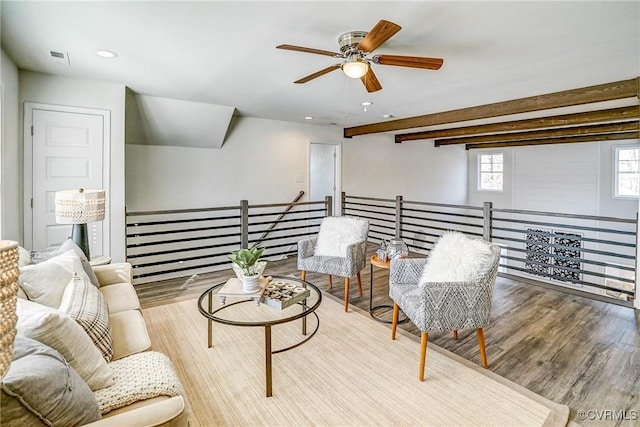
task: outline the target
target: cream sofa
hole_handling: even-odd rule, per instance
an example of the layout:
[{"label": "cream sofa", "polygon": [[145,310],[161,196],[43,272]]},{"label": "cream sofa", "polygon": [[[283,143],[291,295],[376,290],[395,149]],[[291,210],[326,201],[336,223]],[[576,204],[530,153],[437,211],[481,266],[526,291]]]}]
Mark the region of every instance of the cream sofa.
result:
[{"label": "cream sofa", "polygon": [[[124,357],[151,349],[151,343],[144,320],[141,314],[139,301],[132,283],[132,267],[127,262],[93,267],[101,286],[100,290],[107,302],[109,308],[114,350],[113,361],[118,360]],[[170,397],[166,396],[159,396],[135,402],[125,407],[114,410],[108,413],[99,421],[88,424],[92,426],[156,426],[160,425],[173,426],[184,426],[189,424],[188,410],[184,395]]]},{"label": "cream sofa", "polygon": [[[88,423],[75,423],[67,418],[64,422],[76,425],[105,426],[189,426],[189,413],[182,387],[167,357],[151,350],[151,343],[140,308],[140,304],[132,282],[132,269],[129,263],[116,263],[92,267],[100,286],[99,290],[106,301],[111,331],[113,355],[111,361],[107,365],[114,371],[114,384],[94,391],[94,395],[100,406],[101,419]],[[14,361],[3,381],[2,390],[2,405],[0,409],[0,423],[4,426],[16,426],[47,425],[46,416],[33,409],[29,399],[35,396],[20,396],[20,383],[13,374],[14,385],[12,390],[4,382],[11,377],[11,369],[14,364],[19,368],[14,355]],[[20,316],[20,304],[36,304],[19,300],[18,312]],[[20,291],[20,296],[25,299],[28,295]],[[18,335],[21,335],[20,320],[18,326]],[[161,391],[163,386],[167,389],[167,393]],[[46,382],[46,377],[38,380]]]}]

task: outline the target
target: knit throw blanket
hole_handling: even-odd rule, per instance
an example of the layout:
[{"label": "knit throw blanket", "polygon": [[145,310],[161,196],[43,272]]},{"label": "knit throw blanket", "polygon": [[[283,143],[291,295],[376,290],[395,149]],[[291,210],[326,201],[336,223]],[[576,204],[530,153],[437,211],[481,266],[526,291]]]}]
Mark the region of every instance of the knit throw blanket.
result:
[{"label": "knit throw blanket", "polygon": [[181,384],[168,357],[159,352],[149,351],[128,356],[108,364],[114,373],[114,382],[112,386],[97,390],[93,392],[98,402],[101,413],[105,414],[113,410],[129,405],[138,401],[149,399],[160,396],[175,396],[184,394]]}]

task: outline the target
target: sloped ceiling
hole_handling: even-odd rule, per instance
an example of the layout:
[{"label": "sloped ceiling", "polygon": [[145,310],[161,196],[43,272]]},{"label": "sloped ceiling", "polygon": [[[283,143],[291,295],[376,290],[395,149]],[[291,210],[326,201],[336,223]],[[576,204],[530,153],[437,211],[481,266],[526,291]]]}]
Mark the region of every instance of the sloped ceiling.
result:
[{"label": "sloped ceiling", "polygon": [[234,113],[234,107],[135,94],[127,90],[126,99],[125,122],[125,143],[134,144],[215,148],[219,150],[222,146]]},{"label": "sloped ceiling", "polygon": [[[1,45],[21,69],[124,84],[137,94],[224,106],[235,106],[239,115],[304,123],[304,116],[314,116],[313,122],[346,127],[382,121],[384,113],[401,118],[514,99],[638,77],[640,66],[640,1],[444,1],[285,1],[173,1],[86,1],[78,2],[1,1]],[[336,52],[338,35],[348,31],[370,29],[382,18],[398,24],[403,28],[375,53],[424,56],[444,58],[444,65],[437,71],[373,65],[383,89],[369,95],[359,80],[348,79],[339,69],[305,84],[292,84],[295,80],[336,63],[334,57],[279,50],[275,46],[286,43]],[[46,49],[69,53],[70,66],[53,63]],[[119,53],[115,60],[96,57],[96,49],[107,49]],[[374,102],[365,111],[362,101]]]}]

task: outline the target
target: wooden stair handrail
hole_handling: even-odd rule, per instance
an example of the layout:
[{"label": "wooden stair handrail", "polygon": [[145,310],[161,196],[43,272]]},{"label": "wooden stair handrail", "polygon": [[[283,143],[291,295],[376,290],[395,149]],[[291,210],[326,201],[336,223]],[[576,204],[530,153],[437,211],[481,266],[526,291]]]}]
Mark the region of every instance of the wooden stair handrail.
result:
[{"label": "wooden stair handrail", "polygon": [[295,198],[288,205],[284,210],[273,222],[261,236],[256,240],[256,244],[262,241],[277,225],[280,220],[292,209],[293,205],[301,199],[305,192],[302,189]]}]

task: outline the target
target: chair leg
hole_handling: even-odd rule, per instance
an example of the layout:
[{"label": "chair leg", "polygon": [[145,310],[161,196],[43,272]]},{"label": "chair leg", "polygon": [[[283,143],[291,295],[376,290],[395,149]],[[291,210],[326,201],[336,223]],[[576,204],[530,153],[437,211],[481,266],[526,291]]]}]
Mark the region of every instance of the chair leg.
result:
[{"label": "chair leg", "polygon": [[484,368],[488,368],[488,367],[485,344],[484,339],[483,328],[479,328],[475,331],[477,332],[479,347],[482,365]]},{"label": "chair leg", "polygon": [[357,275],[357,281],[359,293],[359,296],[362,296],[363,294],[361,278],[360,272],[358,272]]},{"label": "chair leg", "polygon": [[456,340],[458,340],[458,332],[457,330],[453,330],[453,338]]},{"label": "chair leg", "polygon": [[332,280],[332,275],[328,275],[329,285],[329,289],[331,289],[333,285]]},{"label": "chair leg", "polygon": [[393,308],[392,322],[391,333],[391,339],[394,340],[396,339],[396,331],[398,322],[399,312],[399,306],[394,301]]},{"label": "chair leg", "polygon": [[301,278],[302,280],[306,280],[306,271],[301,271]]},{"label": "chair leg", "polygon": [[424,381],[424,374],[426,359],[427,344],[428,340],[428,335],[426,332],[422,332],[421,335],[421,343],[420,362],[419,379],[420,381]]},{"label": "chair leg", "polygon": [[348,312],[349,299],[349,279],[347,276],[345,279],[345,284],[344,307],[344,311],[347,312]]}]

